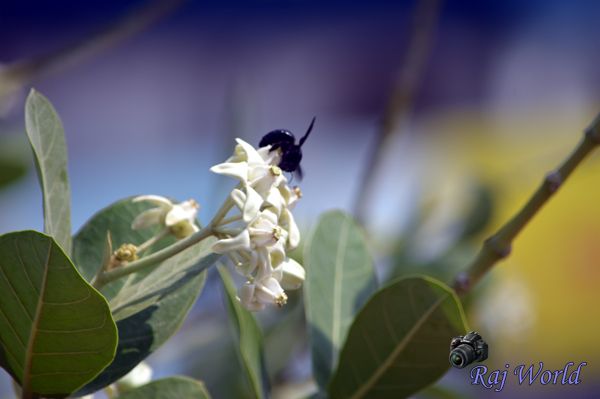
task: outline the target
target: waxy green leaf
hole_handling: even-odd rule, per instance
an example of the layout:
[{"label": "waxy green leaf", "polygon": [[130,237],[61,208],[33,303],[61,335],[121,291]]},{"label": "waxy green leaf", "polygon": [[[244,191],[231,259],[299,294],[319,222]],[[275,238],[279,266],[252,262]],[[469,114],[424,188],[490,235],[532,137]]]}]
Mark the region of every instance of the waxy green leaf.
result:
[{"label": "waxy green leaf", "polygon": [[70,202],[70,188],[67,171],[67,150],[62,123],[51,103],[40,93],[32,89],[27,99],[25,109],[25,121],[27,135],[31,144],[43,196],[44,222],[44,231],[53,237],[63,249],[68,256],[71,252],[71,225]]},{"label": "waxy green leaf", "polygon": [[106,300],[82,278],[64,252],[51,237],[34,231],[24,231],[11,233],[0,236],[0,339],[2,346],[2,365],[22,386],[25,393],[44,395],[68,395],[98,375],[113,359],[117,342],[117,331]]},{"label": "waxy green leaf", "polygon": [[462,335],[468,330],[461,304],[453,291],[441,282],[428,277],[411,277],[398,280],[377,292],[368,302],[357,316],[351,327],[345,344],[342,350],[338,367],[329,386],[329,395],[332,399],[345,398],[402,398],[407,397],[433,383],[445,373],[449,367],[448,357],[450,341],[455,336]]},{"label": "waxy green leaf", "polygon": [[201,382],[187,377],[175,376],[177,377],[170,377],[153,381],[130,391],[127,391],[117,397],[117,399],[172,399],[176,398],[187,399],[210,399],[209,393]]},{"label": "waxy green leaf", "polygon": [[[0,189],[1,189],[17,181],[27,174],[28,168],[30,152],[29,146],[26,139],[22,136],[0,135]],[[18,139],[23,138],[23,140]]]},{"label": "waxy green leaf", "polygon": [[[219,256],[210,252],[209,245],[212,240],[208,239],[189,248],[158,265],[138,273],[131,274],[103,287],[101,291],[108,299],[119,333],[119,343],[114,361],[100,376],[81,390],[80,394],[91,393],[117,380],[133,369],[136,365],[159,347],[177,331],[202,289],[206,274],[204,270],[218,260]],[[100,211],[89,220],[74,237],[73,256],[76,264],[86,278],[91,280],[100,266],[105,250],[106,234],[110,231],[114,249],[125,243],[140,244],[159,232],[157,228],[135,231],[131,229],[131,224],[136,216],[154,205],[143,202],[134,202],[129,198],[117,202]],[[158,242],[152,250],[158,250],[173,242],[171,237]]]},{"label": "waxy green leaf", "polygon": [[252,397],[261,398],[268,397],[267,385],[268,384],[264,362],[263,345],[263,338],[262,333],[253,315],[248,311],[242,307],[236,297],[236,289],[233,281],[229,273],[226,268],[219,266],[218,270],[222,280],[224,288],[224,293],[229,314],[229,319],[235,331],[236,340],[238,344],[238,350],[241,362],[247,378],[253,393]]},{"label": "waxy green leaf", "polygon": [[338,362],[339,352],[345,341],[348,329],[358,311],[377,287],[372,261],[368,251],[363,232],[350,216],[339,211],[326,213],[321,217],[315,230],[304,249],[304,260],[307,271],[307,276],[304,288],[307,320],[309,324],[314,376],[320,388],[325,388]]}]

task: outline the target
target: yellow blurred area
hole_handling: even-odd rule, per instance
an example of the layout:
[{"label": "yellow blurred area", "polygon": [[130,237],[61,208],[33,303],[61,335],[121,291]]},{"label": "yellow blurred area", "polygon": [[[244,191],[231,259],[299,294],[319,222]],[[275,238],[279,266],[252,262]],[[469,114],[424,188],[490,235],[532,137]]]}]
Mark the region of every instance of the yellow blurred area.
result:
[{"label": "yellow blurred area", "polygon": [[[557,368],[569,361],[589,363],[587,376],[600,374],[600,367],[593,361],[600,358],[600,321],[597,314],[600,301],[600,150],[582,163],[565,184],[517,238],[510,258],[496,266],[488,277],[491,283],[482,301],[472,309],[469,319],[471,327],[488,334],[491,351],[491,366],[509,363],[544,361]],[[476,119],[469,115],[446,117],[428,123],[426,130],[440,133],[432,135],[430,146],[442,163],[440,178],[459,183],[466,176],[480,178],[493,187],[498,208],[486,235],[490,234],[519,209],[541,182],[542,177],[567,156],[581,138],[584,129],[595,115],[591,112],[582,113],[582,118],[559,119],[551,113],[502,121]]]}]

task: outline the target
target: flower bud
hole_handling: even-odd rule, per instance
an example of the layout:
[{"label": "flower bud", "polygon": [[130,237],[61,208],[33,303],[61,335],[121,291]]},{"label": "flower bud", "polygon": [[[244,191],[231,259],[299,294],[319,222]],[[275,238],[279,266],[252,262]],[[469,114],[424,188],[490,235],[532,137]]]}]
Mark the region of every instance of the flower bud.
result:
[{"label": "flower bud", "polygon": [[297,262],[293,259],[289,258],[280,265],[281,271],[281,285],[283,289],[288,290],[293,290],[297,289],[301,287],[305,279],[305,271],[303,267]]},{"label": "flower bud", "polygon": [[138,259],[137,252],[137,247],[133,244],[128,243],[120,246],[114,253],[114,255],[117,261],[122,262],[127,261],[125,262],[130,262],[134,261]]}]

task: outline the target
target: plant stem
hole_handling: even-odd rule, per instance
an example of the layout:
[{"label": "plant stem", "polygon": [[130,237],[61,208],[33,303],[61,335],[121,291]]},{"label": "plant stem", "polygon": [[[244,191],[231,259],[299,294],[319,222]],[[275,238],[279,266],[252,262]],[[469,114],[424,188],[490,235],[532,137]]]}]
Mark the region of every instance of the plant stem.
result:
[{"label": "plant stem", "polygon": [[520,210],[494,234],[485,240],[482,247],[477,255],[465,272],[461,273],[455,278],[453,286],[459,295],[464,295],[499,261],[507,257],[511,251],[512,242],[528,223],[562,185],[575,169],[600,143],[600,114],[598,114],[592,123],[586,130],[583,137],[572,153],[553,171],[547,174],[538,188]]},{"label": "plant stem", "polygon": [[242,219],[242,214],[240,213],[227,218],[222,219],[220,223],[221,227],[222,226],[238,221]]},{"label": "plant stem", "polygon": [[130,274],[135,273],[144,269],[158,265],[162,262],[184,250],[215,234],[214,229],[230,210],[234,204],[229,196],[209,224],[197,232],[186,238],[176,242],[165,248],[140,259],[117,268],[99,273],[92,282],[93,286],[98,289],[115,280]]},{"label": "plant stem", "polygon": [[98,289],[111,282],[122,277],[139,271],[158,264],[199,242],[213,235],[213,231],[212,224],[210,224],[194,234],[148,256],[114,269],[99,274],[92,285]]},{"label": "plant stem", "polygon": [[399,70],[398,75],[382,117],[375,139],[368,154],[358,188],[354,205],[354,213],[358,221],[364,224],[374,179],[390,139],[397,127],[402,126],[410,117],[412,111],[415,96],[419,88],[432,45],[440,9],[441,0],[419,0],[416,6],[406,57]]},{"label": "plant stem", "polygon": [[169,234],[169,229],[165,228],[157,234],[138,246],[137,247],[137,254],[140,255],[140,254],[148,249],[157,242]]},{"label": "plant stem", "polygon": [[214,228],[214,232],[218,234],[223,235],[232,236],[230,237],[236,236],[241,233],[242,229],[240,228],[227,228],[222,226],[218,226]]},{"label": "plant stem", "polygon": [[80,40],[55,51],[29,59],[21,60],[8,65],[0,73],[0,83],[7,85],[11,84],[15,90],[30,83],[33,79],[45,76],[77,64],[91,57],[124,41],[159,21],[173,11],[182,4],[183,0],[156,0],[133,10],[117,22],[109,25]]},{"label": "plant stem", "polygon": [[[223,223],[221,223],[233,206],[235,204],[229,195],[221,207],[217,212],[213,218],[210,224],[215,227]],[[239,188],[240,186],[241,185],[236,186]]]}]

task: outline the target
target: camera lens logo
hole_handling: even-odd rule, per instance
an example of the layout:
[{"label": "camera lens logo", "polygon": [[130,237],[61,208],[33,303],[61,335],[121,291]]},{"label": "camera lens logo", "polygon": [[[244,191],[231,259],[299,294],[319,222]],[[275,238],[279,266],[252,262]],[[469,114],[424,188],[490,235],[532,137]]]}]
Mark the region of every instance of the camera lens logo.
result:
[{"label": "camera lens logo", "polygon": [[456,368],[463,368],[476,361],[481,362],[487,359],[488,355],[488,346],[487,344],[478,333],[473,331],[463,336],[453,338],[450,344],[450,349],[449,360],[451,365]]}]

